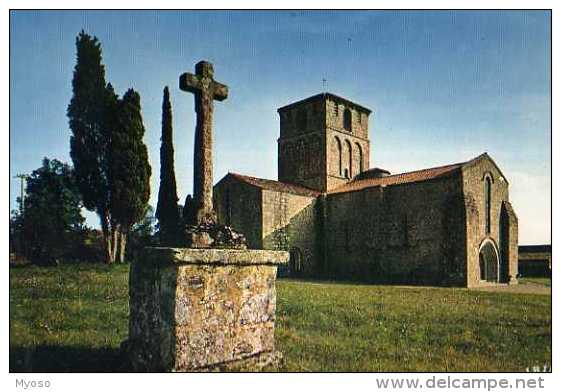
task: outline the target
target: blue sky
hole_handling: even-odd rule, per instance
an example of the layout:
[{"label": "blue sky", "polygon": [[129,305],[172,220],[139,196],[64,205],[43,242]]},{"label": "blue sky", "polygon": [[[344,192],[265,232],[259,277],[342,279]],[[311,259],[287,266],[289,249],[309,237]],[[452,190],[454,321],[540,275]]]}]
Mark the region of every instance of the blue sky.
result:
[{"label": "blue sky", "polygon": [[[394,173],[467,160],[485,151],[493,157],[510,181],[510,197],[520,219],[520,243],[550,243],[551,130],[550,80],[550,13],[539,11],[426,12],[384,11],[286,11],[282,12],[112,11],[19,11],[10,13],[10,174],[28,173],[39,166],[44,156],[69,162],[69,132],[66,109],[70,99],[72,74],[75,63],[75,37],[81,29],[101,39],[107,79],[121,96],[130,86],[140,93],[150,161],[152,167],[151,204],[156,205],[159,176],[159,158],[162,88],[169,85],[174,117],[175,165],[181,203],[192,188],[192,153],[195,122],[193,96],[178,90],[179,74],[193,70],[196,62],[204,58],[214,63],[216,79],[230,87],[229,99],[215,106],[214,140],[215,182],[229,171],[273,179],[277,177],[276,142],[279,130],[276,108],[322,91],[322,78],[328,79],[328,91],[348,98],[374,110],[370,120],[371,165],[385,168]],[[11,179],[10,206],[15,209],[20,180]],[[88,224],[97,225],[96,217],[89,213]]]}]

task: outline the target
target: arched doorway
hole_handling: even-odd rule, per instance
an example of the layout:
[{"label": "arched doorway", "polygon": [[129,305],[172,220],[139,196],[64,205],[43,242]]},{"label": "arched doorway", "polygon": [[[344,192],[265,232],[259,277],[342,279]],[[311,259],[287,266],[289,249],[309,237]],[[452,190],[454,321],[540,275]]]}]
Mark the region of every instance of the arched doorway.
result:
[{"label": "arched doorway", "polygon": [[298,276],[302,274],[303,270],[303,259],[301,250],[298,248],[294,247],[290,249],[289,253],[290,257],[289,259],[290,275],[294,277],[294,276]]},{"label": "arched doorway", "polygon": [[490,282],[500,282],[500,259],[498,251],[496,246],[491,239],[484,240],[479,249],[479,258],[480,280]]}]

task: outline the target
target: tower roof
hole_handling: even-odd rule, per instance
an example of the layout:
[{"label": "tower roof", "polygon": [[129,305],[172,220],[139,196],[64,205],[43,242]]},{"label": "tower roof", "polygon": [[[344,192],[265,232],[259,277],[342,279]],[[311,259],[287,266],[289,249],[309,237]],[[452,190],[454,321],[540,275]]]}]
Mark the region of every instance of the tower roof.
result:
[{"label": "tower roof", "polygon": [[315,101],[320,101],[328,99],[345,104],[365,113],[369,114],[373,111],[365,107],[354,102],[344,98],[328,92],[317,94],[312,96],[284,106],[277,109],[279,113],[303,104]]}]

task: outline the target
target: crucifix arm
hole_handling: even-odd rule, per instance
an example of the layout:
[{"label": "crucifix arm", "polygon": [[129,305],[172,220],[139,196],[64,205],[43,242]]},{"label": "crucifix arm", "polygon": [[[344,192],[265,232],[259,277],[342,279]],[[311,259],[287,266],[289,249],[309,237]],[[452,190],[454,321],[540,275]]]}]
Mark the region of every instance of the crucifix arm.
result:
[{"label": "crucifix arm", "polygon": [[210,84],[205,82],[199,75],[189,73],[185,73],[180,76],[180,88],[181,90],[193,93],[199,93],[204,90],[207,89],[206,91],[212,91],[212,95],[213,99],[218,101],[222,101],[226,99],[228,95],[228,87],[225,85],[210,79]]},{"label": "crucifix arm", "polygon": [[180,89],[187,92],[196,93],[200,91],[202,86],[199,79],[196,75],[188,73],[185,73],[180,76]]},{"label": "crucifix arm", "polygon": [[222,101],[226,99],[228,95],[228,87],[225,85],[217,82],[213,82],[213,92],[214,90],[213,98],[218,101]]}]

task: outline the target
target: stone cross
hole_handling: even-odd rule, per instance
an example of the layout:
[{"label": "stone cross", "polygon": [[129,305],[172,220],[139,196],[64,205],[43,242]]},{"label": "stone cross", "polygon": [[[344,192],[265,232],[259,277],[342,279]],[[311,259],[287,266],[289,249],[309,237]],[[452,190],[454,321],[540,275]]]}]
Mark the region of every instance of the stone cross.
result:
[{"label": "stone cross", "polygon": [[195,110],[197,115],[195,135],[194,164],[194,195],[193,199],[195,210],[195,225],[206,223],[216,223],[216,217],[213,206],[213,193],[212,130],[213,108],[213,100],[222,101],[228,97],[228,87],[213,80],[214,71],[211,62],[201,61],[195,65],[195,74],[185,73],[180,76],[180,89],[195,94]]}]

